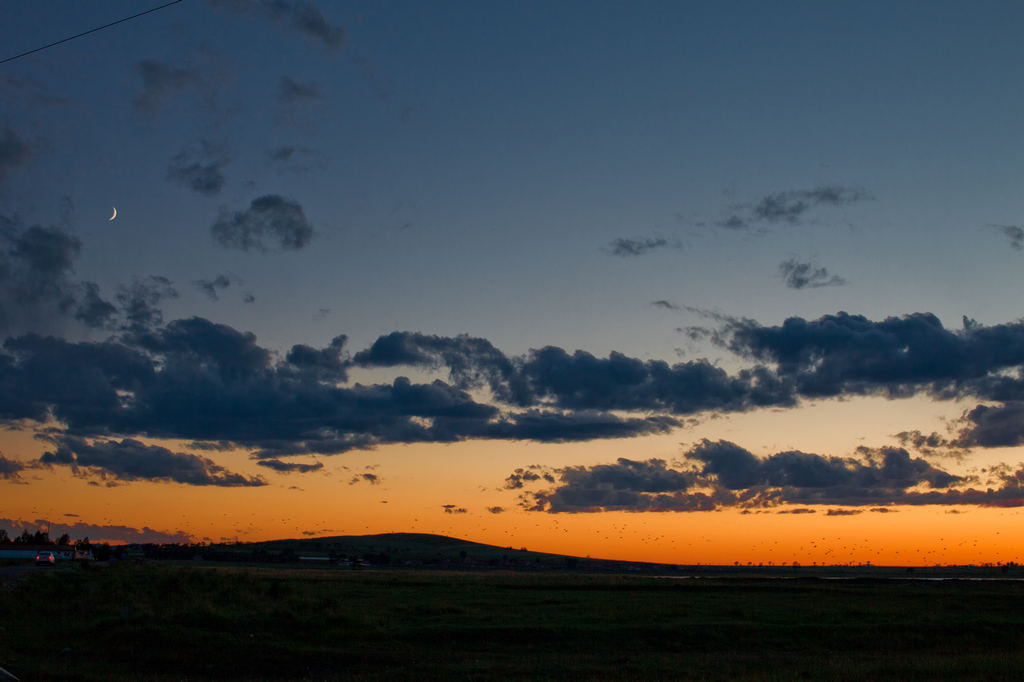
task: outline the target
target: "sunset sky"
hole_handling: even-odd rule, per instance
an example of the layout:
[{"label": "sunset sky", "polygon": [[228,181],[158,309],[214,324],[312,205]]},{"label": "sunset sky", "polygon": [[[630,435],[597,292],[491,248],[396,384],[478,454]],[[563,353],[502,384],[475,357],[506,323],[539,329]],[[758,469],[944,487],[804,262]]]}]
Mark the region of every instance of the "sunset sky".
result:
[{"label": "sunset sky", "polygon": [[[491,2],[186,0],[0,66],[0,527],[117,542],[211,542],[394,532],[436,533],[503,546],[584,556],[677,563],[985,563],[1024,559],[1024,102],[1024,4],[1017,2]],[[166,4],[160,0],[0,0],[0,61]]]}]

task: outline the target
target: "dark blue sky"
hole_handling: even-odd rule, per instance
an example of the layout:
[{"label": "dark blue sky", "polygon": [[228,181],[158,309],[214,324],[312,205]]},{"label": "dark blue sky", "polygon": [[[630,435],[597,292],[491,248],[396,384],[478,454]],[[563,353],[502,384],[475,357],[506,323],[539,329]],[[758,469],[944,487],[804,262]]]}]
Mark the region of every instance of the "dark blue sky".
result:
[{"label": "dark blue sky", "polygon": [[[602,463],[623,443],[622,456],[641,457],[643,436],[676,444],[728,438],[762,456],[793,448],[848,458],[861,446],[906,446],[896,432],[944,433],[946,449],[1016,448],[1024,431],[1013,409],[1017,393],[992,387],[1021,369],[1017,356],[992,363],[977,329],[1014,336],[1022,278],[1024,143],[1024,47],[1018,37],[1024,11],[1020,3],[890,2],[272,2],[268,0],[185,0],[171,7],[0,66],[0,225],[7,255],[0,272],[0,334],[49,334],[81,349],[115,341],[163,370],[216,367],[228,384],[251,371],[285,392],[261,406],[219,406],[244,421],[295,397],[276,383],[298,375],[323,387],[388,387],[396,414],[361,414],[361,426],[325,420],[312,431],[291,423],[270,434],[137,413],[72,422],[65,385],[55,384],[34,408],[9,407],[5,420],[54,418],[83,449],[109,438],[122,445],[117,462],[137,455],[124,438],[219,442],[267,457],[337,450],[435,441],[601,442]],[[0,3],[2,59],[160,5],[124,0],[42,0]],[[801,414],[834,399],[852,399],[864,415],[905,414],[905,426],[842,427],[807,440],[770,431],[763,409]],[[392,380],[404,374],[420,387],[443,381],[447,409],[479,409],[487,427],[439,424],[438,396],[401,397]],[[158,467],[127,473],[105,458],[84,471],[126,480],[228,481],[209,448],[202,478],[178,478]],[[381,362],[351,360],[393,332],[420,333],[419,346],[379,348]],[[748,346],[754,327],[776,330],[784,339],[774,351]],[[683,370],[661,377],[656,363],[694,369],[706,357],[708,371],[699,390]],[[126,405],[156,389],[107,377]],[[994,414],[964,416],[980,403],[1001,410],[1010,432],[993,435]],[[244,347],[260,356],[225,375],[224,358]],[[832,331],[789,339],[788,317]],[[1017,450],[999,449],[981,468],[1018,459]],[[6,450],[14,462],[34,463],[41,453]],[[780,384],[772,387],[741,373],[758,368]],[[830,333],[853,319],[857,330],[839,341]],[[74,446],[48,450],[51,469]],[[707,417],[725,415],[730,426],[717,432]]]}]

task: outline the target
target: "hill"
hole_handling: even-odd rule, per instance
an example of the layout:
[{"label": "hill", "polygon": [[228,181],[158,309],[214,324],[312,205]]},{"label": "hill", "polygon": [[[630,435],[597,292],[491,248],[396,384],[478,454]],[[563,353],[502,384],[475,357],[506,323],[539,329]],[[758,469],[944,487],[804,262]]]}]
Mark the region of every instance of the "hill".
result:
[{"label": "hill", "polygon": [[360,536],[333,536],[214,546],[219,549],[237,549],[250,552],[282,553],[290,551],[300,556],[360,558],[375,556],[381,559],[388,558],[390,564],[461,563],[513,564],[520,565],[559,563],[564,566],[568,562],[575,563],[579,558],[555,554],[530,551],[526,548],[499,547],[441,535],[412,533],[388,533]]}]

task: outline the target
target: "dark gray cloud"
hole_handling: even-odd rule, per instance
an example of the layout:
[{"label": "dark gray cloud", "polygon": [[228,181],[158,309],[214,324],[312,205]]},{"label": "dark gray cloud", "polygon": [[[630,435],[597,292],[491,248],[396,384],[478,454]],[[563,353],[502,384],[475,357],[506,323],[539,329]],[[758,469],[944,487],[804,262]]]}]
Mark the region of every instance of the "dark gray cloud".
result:
[{"label": "dark gray cloud", "polygon": [[30,335],[8,338],[0,355],[0,420],[58,421],[72,436],[92,438],[114,436],[171,438],[250,448],[258,459],[276,459],[293,455],[334,454],[391,443],[450,442],[503,439],[560,442],[632,437],[668,432],[680,425],[676,419],[662,415],[624,417],[602,410],[565,410],[549,405],[510,412],[473,399],[465,389],[440,381],[417,384],[402,376],[387,384],[343,386],[349,365],[342,335],[322,349],[297,344],[281,360],[257,344],[254,336],[197,317],[160,325],[144,324],[108,342],[70,342],[59,338]]},{"label": "dark gray cloud", "polygon": [[560,484],[554,489],[527,494],[529,508],[536,511],[562,512],[635,511],[700,511],[713,510],[732,500],[732,495],[719,495],[702,492],[687,492],[696,482],[694,472],[670,469],[664,460],[656,459],[637,461],[621,458],[615,464],[571,467],[559,470]]},{"label": "dark gray cloud", "polygon": [[204,295],[212,301],[217,301],[219,298],[217,291],[227,289],[233,281],[233,277],[229,275],[221,274],[212,279],[203,279],[193,280],[192,284],[196,286]]},{"label": "dark gray cloud", "polygon": [[211,7],[237,15],[263,20],[294,32],[321,43],[329,49],[340,48],[344,43],[344,32],[341,27],[332,25],[315,3],[301,0],[207,0],[207,4]]},{"label": "dark gray cloud", "polygon": [[53,321],[63,318],[75,318],[93,328],[103,328],[111,325],[117,311],[114,305],[102,299],[97,285],[90,282],[73,282],[74,264],[82,250],[82,242],[61,226],[44,227],[37,225],[26,227],[18,220],[0,215],[0,332],[10,332],[16,329],[33,328],[50,329]]},{"label": "dark gray cloud", "polygon": [[137,63],[136,70],[143,82],[143,90],[136,96],[135,105],[139,111],[151,114],[159,110],[169,95],[177,92],[196,91],[210,99],[210,93],[197,68],[177,68],[153,59],[145,59]]},{"label": "dark gray cloud", "polygon": [[124,329],[138,333],[148,331],[163,323],[162,309],[158,306],[163,300],[178,298],[178,293],[169,279],[159,276],[150,276],[143,279],[136,277],[131,286],[121,286],[116,296],[124,318]]},{"label": "dark gray cloud", "polygon": [[449,514],[464,514],[468,513],[468,509],[459,507],[457,505],[447,504],[442,506],[443,510],[444,508],[444,513]]},{"label": "dark gray cloud", "polygon": [[349,481],[349,485],[353,485],[364,482],[368,483],[371,485],[377,485],[380,483],[380,479],[376,474],[370,473],[355,474]]},{"label": "dark gray cloud", "polygon": [[[267,150],[266,153],[267,158],[277,166],[279,171],[287,171],[300,174],[309,169],[309,165],[305,162],[315,159],[315,152],[305,147],[300,147],[284,145],[276,148]],[[283,118],[288,119],[287,114]]]},{"label": "dark gray cloud", "polygon": [[32,158],[33,154],[31,146],[21,138],[18,132],[6,125],[0,123],[0,187],[4,184],[10,172],[20,166],[27,164]]},{"label": "dark gray cloud", "polygon": [[740,411],[760,405],[788,405],[792,400],[789,389],[763,368],[742,371],[736,376],[730,376],[723,370],[702,359],[671,365],[663,361],[642,361],[613,351],[608,358],[598,358],[583,351],[577,351],[570,355],[561,348],[546,347],[530,352],[521,370],[538,398],[551,400],[563,409],[648,410],[668,411],[673,414],[690,414],[706,410]]},{"label": "dark gray cloud", "polygon": [[346,380],[349,363],[344,347],[347,341],[347,335],[339,335],[333,339],[329,345],[321,350],[304,344],[296,344],[291,348],[286,357],[286,362],[311,376],[315,376],[317,380],[342,382]]},{"label": "dark gray cloud", "polygon": [[854,187],[844,187],[837,185],[827,185],[808,190],[778,192],[764,197],[754,205],[752,211],[757,219],[769,222],[780,222],[795,223],[812,207],[820,205],[844,206],[870,197],[863,189]]},{"label": "dark gray cloud", "polygon": [[75,318],[81,321],[91,328],[105,328],[110,326],[111,322],[118,314],[118,310],[116,306],[101,297],[99,286],[91,282],[81,282],[78,288],[80,295],[75,312]]},{"label": "dark gray cloud", "polygon": [[307,473],[320,470],[324,467],[320,461],[313,464],[287,463],[276,459],[258,460],[257,465],[265,467],[281,473]]},{"label": "dark gray cloud", "polygon": [[987,227],[997,230],[1009,239],[1011,247],[1016,250],[1021,250],[1024,246],[1024,230],[1018,226],[1014,225],[1007,225],[991,224]]},{"label": "dark gray cloud", "polygon": [[[62,226],[43,227],[38,225],[26,227],[17,220],[0,215],[0,333],[33,330],[51,333],[70,320],[76,320],[93,329],[141,331],[160,324],[163,316],[158,304],[177,295],[172,283],[164,277],[136,278],[131,286],[119,286],[115,304],[103,298],[97,283],[73,280],[74,266],[82,251],[82,242]],[[65,222],[69,221],[73,208],[67,203],[62,209]]]},{"label": "dark gray cloud", "polygon": [[506,510],[502,507],[498,506],[493,506],[486,508],[489,513],[496,514],[501,514]]},{"label": "dark gray cloud", "polygon": [[[902,397],[923,391],[940,398],[972,396],[1004,401],[1008,420],[1016,419],[1013,402],[998,396],[1018,390],[1020,381],[1005,372],[1024,361],[1024,331],[1018,323],[987,328],[967,321],[961,332],[945,331],[933,316],[919,315],[874,322],[840,313],[811,322],[792,317],[779,327],[763,327],[750,320],[723,319],[717,342],[761,363],[731,374],[703,359],[672,364],[611,353],[606,359],[550,346],[509,358],[485,339],[398,332],[379,337],[370,347],[349,356],[343,334],[321,349],[297,343],[282,358],[259,346],[254,335],[196,317],[164,324],[157,304],[173,290],[167,281],[152,277],[121,293],[122,334],[103,342],[73,342],[30,334],[8,338],[0,355],[0,420],[56,421],[76,437],[171,438],[249,448],[257,459],[278,459],[297,455],[334,454],[386,444],[500,439],[564,442],[663,434],[685,426],[680,416],[796,405],[799,398],[871,393]],[[446,371],[449,382],[414,383],[401,375],[391,383],[346,385],[351,367],[402,367]],[[981,410],[964,417],[964,432],[950,447],[989,446],[1016,441],[994,435],[995,413]],[[726,467],[718,487],[730,492],[729,478],[742,471]],[[659,504],[687,505],[694,500],[662,500]],[[473,397],[479,389],[489,390],[489,400]]]},{"label": "dark gray cloud", "polygon": [[[685,454],[687,460],[702,463],[701,476],[705,478],[713,477],[722,487],[735,491],[766,486],[775,489],[788,489],[824,499],[847,498],[857,499],[868,498],[876,494],[890,495],[924,483],[933,488],[945,488],[964,480],[934,467],[924,459],[913,458],[902,448],[859,449],[864,460],[825,456],[794,451],[781,452],[762,459],[728,441],[711,442],[705,439]],[[799,501],[788,497],[787,502]]]},{"label": "dark gray cloud", "polygon": [[525,483],[541,480],[541,476],[533,471],[518,468],[510,476],[505,479],[505,489],[519,489],[523,488]]},{"label": "dark gray cloud", "polygon": [[653,238],[635,239],[617,238],[602,248],[608,255],[621,257],[640,256],[655,250],[666,248],[680,248],[681,245],[664,238]]},{"label": "dark gray cloud", "polygon": [[91,443],[82,438],[64,435],[46,437],[56,448],[45,453],[40,458],[41,464],[65,466],[69,467],[77,474],[124,481],[137,481],[141,480],[174,482],[188,485],[230,487],[263,486],[267,483],[259,478],[251,478],[229,472],[209,459],[193,454],[174,452],[159,446],[148,445],[136,440],[126,438],[120,441],[108,441],[96,440]]},{"label": "dark gray cloud", "polygon": [[[948,438],[936,432],[929,434],[916,430],[899,432],[893,436],[902,446],[911,448],[927,456],[934,457],[951,457],[962,461],[969,453],[966,449],[969,445],[970,439],[967,433],[971,428],[964,428],[957,438]],[[968,422],[966,413],[959,423]]]},{"label": "dark gray cloud", "polygon": [[817,266],[811,262],[799,262],[792,258],[779,264],[779,271],[787,287],[795,289],[816,288],[846,285],[846,280],[836,275],[831,275],[826,268]]},{"label": "dark gray cloud", "polygon": [[207,140],[202,140],[199,144],[186,148],[173,158],[167,167],[167,179],[195,192],[208,196],[218,195],[226,184],[226,178],[222,170],[232,161],[215,144]]},{"label": "dark gray cloud", "polygon": [[871,198],[870,194],[862,188],[854,186],[850,187],[838,185],[823,185],[807,190],[786,190],[767,195],[752,203],[740,204],[733,207],[734,213],[718,223],[720,227],[733,230],[760,229],[766,225],[783,224],[795,225],[800,223],[809,211],[819,206],[841,207]]},{"label": "dark gray cloud", "polygon": [[959,435],[951,444],[960,447],[1013,447],[1024,444],[1024,402],[1012,401],[1001,405],[991,406],[979,405],[966,413],[960,421],[964,426]]},{"label": "dark gray cloud", "polygon": [[312,83],[301,83],[288,76],[282,76],[277,97],[281,103],[289,105],[309,101],[313,101],[322,99],[322,94],[319,85]]},{"label": "dark gray cloud", "polygon": [[[156,530],[146,527],[140,529],[121,525],[100,525],[78,522],[71,524],[54,525],[54,529],[66,532],[74,539],[89,538],[91,542],[131,543],[165,543],[186,544],[191,542],[192,538],[189,534],[180,531],[172,533]],[[22,530],[36,531],[51,525],[52,519],[38,519],[31,523],[19,520],[0,518],[0,528],[10,528],[16,531],[10,535],[20,534]],[[64,516],[78,516],[72,514]]]},{"label": "dark gray cloud", "polygon": [[253,200],[248,210],[231,212],[222,207],[217,220],[211,228],[211,233],[216,243],[226,248],[234,248],[244,251],[255,250],[264,252],[272,248],[280,250],[300,250],[309,244],[315,233],[313,226],[307,220],[302,207],[298,202],[278,195],[264,195]]},{"label": "dark gray cloud", "polygon": [[525,384],[517,364],[485,339],[463,335],[455,337],[443,337],[407,332],[393,332],[376,340],[369,349],[357,353],[353,358],[354,364],[366,367],[418,366],[433,369],[447,368],[456,386],[466,389],[487,385],[500,401],[527,407],[533,402],[529,389]]},{"label": "dark gray cloud", "polygon": [[743,371],[733,378],[704,359],[671,365],[662,361],[644,361],[613,352],[605,360],[580,350],[571,355],[556,346],[531,351],[525,358],[508,358],[485,339],[469,337],[438,337],[406,332],[397,332],[378,338],[370,348],[355,355],[352,362],[362,366],[387,366],[406,365],[433,368],[447,367],[455,384],[466,389],[487,385],[499,401],[523,407],[549,401],[563,410],[622,410],[667,411],[678,415],[713,409],[736,411],[758,406],[793,404],[792,392],[768,371],[758,367]]},{"label": "dark gray cloud", "polygon": [[512,440],[530,440],[542,442],[571,442],[613,438],[627,438],[668,433],[682,425],[676,419],[666,416],[656,416],[641,418],[623,418],[613,414],[598,411],[558,412],[535,410],[528,410],[509,415],[504,420],[490,423],[478,432],[478,437],[484,438]]},{"label": "dark gray cloud", "polygon": [[20,472],[27,468],[23,464],[15,460],[11,460],[0,454],[0,479],[11,481],[20,479]]},{"label": "dark gray cloud", "polygon": [[[1024,506],[1024,469],[998,472],[1000,488],[983,490],[966,487],[971,481],[942,470],[900,448],[859,448],[857,457],[835,457],[792,451],[759,457],[732,442],[703,440],[684,454],[685,464],[673,469],[663,460],[655,459],[639,462],[620,458],[616,464],[570,467],[558,470],[559,483],[552,489],[524,493],[525,506],[531,510],[552,512],[649,511],[709,511],[728,507],[759,508],[802,504],[800,508],[784,509],[786,513],[811,513],[814,506],[858,507],[873,506],[872,511],[891,511],[890,506],[929,505]],[[516,473],[506,481],[506,488],[521,489],[527,480]],[[829,514],[857,513],[838,510]]]},{"label": "dark gray cloud", "polygon": [[911,395],[923,391],[945,398],[971,395],[1003,401],[1024,395],[1024,382],[1018,377],[1007,377],[1003,371],[1020,368],[1024,362],[1024,321],[985,327],[965,318],[962,330],[947,330],[932,313],[919,313],[873,321],[861,316],[841,312],[810,321],[796,317],[786,319],[781,326],[765,327],[752,320],[733,320],[724,324],[716,338],[721,345],[742,356],[773,365],[780,380],[793,383],[799,394],[808,397],[882,393],[894,397]]},{"label": "dark gray cloud", "polygon": [[297,148],[293,146],[282,146],[275,149],[267,151],[267,155],[272,161],[279,162],[288,162],[296,152]]}]

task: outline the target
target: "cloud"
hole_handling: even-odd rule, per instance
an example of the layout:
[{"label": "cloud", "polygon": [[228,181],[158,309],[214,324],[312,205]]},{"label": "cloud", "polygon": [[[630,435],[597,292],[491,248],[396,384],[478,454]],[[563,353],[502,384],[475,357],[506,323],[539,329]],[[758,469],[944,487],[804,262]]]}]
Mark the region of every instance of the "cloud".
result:
[{"label": "cloud", "polygon": [[229,275],[222,274],[216,276],[213,280],[205,279],[193,280],[192,283],[212,301],[220,300],[216,290],[222,290],[228,288],[232,282],[232,277]]},{"label": "cloud", "polygon": [[442,505],[443,510],[444,508],[444,513],[449,514],[464,514],[468,513],[468,510],[451,504]]},{"label": "cloud", "polygon": [[33,157],[32,149],[15,130],[5,125],[0,125],[0,186],[3,185],[11,171],[20,166],[27,164]]},{"label": "cloud", "polygon": [[347,335],[339,335],[334,338],[328,346],[322,349],[317,349],[304,344],[296,344],[291,348],[286,357],[286,362],[302,371],[314,376],[320,381],[346,381],[349,362],[344,347],[347,341]]},{"label": "cloud", "polygon": [[[927,456],[933,456],[952,457],[962,461],[969,452],[965,449],[971,440],[966,433],[969,429],[963,429],[958,438],[947,438],[935,432],[925,434],[918,430],[899,432],[893,436],[902,446],[911,448]],[[964,424],[967,420],[966,413],[959,422]]]},{"label": "cloud", "polygon": [[287,463],[274,459],[257,461],[257,465],[269,468],[280,473],[307,473],[320,470],[324,467],[320,461],[313,464]]},{"label": "cloud", "polygon": [[206,196],[214,196],[220,193],[227,181],[222,169],[232,160],[217,150],[216,145],[206,140],[201,140],[198,147],[185,148],[172,159],[167,168],[167,179],[193,191]]},{"label": "cloud", "polygon": [[150,114],[157,112],[163,105],[167,97],[173,93],[193,90],[205,94],[208,100],[211,96],[197,68],[176,68],[153,59],[145,59],[137,63],[136,70],[143,82],[143,89],[136,98],[135,105],[139,111]]},{"label": "cloud", "polygon": [[[316,154],[308,148],[285,145],[265,151],[267,158],[278,167],[279,172],[289,171],[300,174],[308,170],[309,166],[300,160],[308,160]],[[280,115],[274,119],[278,121],[290,119],[290,115],[286,111],[283,120]]]},{"label": "cloud", "polygon": [[606,358],[598,358],[582,350],[571,355],[562,349],[550,346],[532,351],[525,358],[509,358],[484,339],[465,336],[439,337],[407,332],[397,332],[378,338],[368,350],[355,353],[353,363],[365,367],[407,365],[431,368],[447,367],[455,385],[465,389],[488,385],[497,400],[522,407],[549,402],[560,409],[578,411],[617,410],[667,411],[673,414],[686,414],[713,409],[740,411],[756,406],[793,404],[790,390],[763,368],[744,370],[733,378],[704,359],[671,365],[661,361],[644,361],[613,352]]},{"label": "cloud", "polygon": [[[162,543],[187,544],[191,542],[192,536],[182,531],[174,532],[159,531],[146,527],[140,529],[121,525],[99,525],[77,522],[73,524],[62,524],[58,527],[61,532],[66,532],[74,539],[89,538],[91,543]],[[43,519],[38,519],[33,523],[9,519],[0,519],[0,527],[14,529],[12,536],[26,530],[33,532],[48,525],[50,521]]]},{"label": "cloud", "polygon": [[163,322],[162,310],[158,306],[163,300],[178,298],[178,293],[169,279],[159,276],[150,276],[144,279],[136,277],[130,287],[121,286],[116,297],[121,307],[125,329],[138,333],[153,329]]},{"label": "cloud", "polygon": [[298,150],[295,146],[282,146],[275,149],[267,151],[267,155],[272,161],[285,163],[289,161]]},{"label": "cloud", "polygon": [[67,466],[77,474],[98,476],[103,479],[113,479],[121,481],[165,481],[197,486],[239,487],[262,486],[267,484],[260,478],[251,478],[230,472],[206,458],[186,453],[174,452],[159,446],[147,445],[137,440],[126,438],[120,441],[88,441],[72,436],[58,435],[44,437],[57,448],[43,454],[40,459],[41,464]]},{"label": "cloud", "polygon": [[379,485],[380,481],[379,477],[377,475],[370,473],[361,473],[353,476],[349,481],[349,485],[353,485],[362,482],[366,482],[372,485]]},{"label": "cloud", "polygon": [[498,506],[492,506],[486,508],[489,513],[496,514],[500,514],[505,512],[505,508]]},{"label": "cloud", "polygon": [[518,468],[506,479],[504,488],[509,489],[520,489],[524,487],[524,483],[541,480],[541,476],[531,471]]},{"label": "cloud", "polygon": [[[559,483],[552,489],[524,493],[524,504],[529,510],[552,512],[651,511],[710,511],[729,507],[749,509],[801,504],[800,508],[782,510],[786,513],[813,513],[813,506],[862,507],[873,505],[872,511],[887,509],[891,506],[928,505],[1024,506],[1024,468],[998,473],[1002,487],[983,491],[965,487],[969,480],[949,473],[898,448],[859,448],[857,457],[834,457],[788,450],[761,458],[732,442],[702,440],[685,453],[683,466],[671,469],[664,460],[634,461],[620,458],[616,464],[569,467],[558,470]],[[828,515],[844,515],[852,512],[837,510]],[[522,487],[511,477],[511,489]]]},{"label": "cloud", "polygon": [[[933,316],[918,315],[875,322],[841,313],[811,322],[792,317],[779,327],[763,327],[752,321],[720,317],[722,327],[713,333],[717,342],[761,363],[731,374],[703,359],[677,363],[638,359],[614,352],[603,358],[550,346],[516,357],[507,356],[485,339],[466,336],[443,337],[407,332],[388,333],[350,357],[345,334],[321,348],[296,343],[283,357],[259,345],[254,335],[198,317],[163,323],[158,303],[174,291],[168,280],[149,278],[120,293],[122,333],[102,342],[75,342],[29,334],[7,338],[0,353],[0,420],[55,421],[67,434],[82,438],[170,438],[251,449],[256,459],[280,459],[296,455],[335,454],[387,444],[460,442],[470,440],[578,442],[669,433],[686,425],[682,416],[795,406],[802,398],[871,393],[900,397],[925,390],[938,399],[976,394],[992,401],[1019,389],[1021,381],[1005,373],[1024,359],[1021,324],[984,327],[968,321],[960,332],[945,331]],[[415,383],[400,375],[390,383],[347,385],[350,369],[405,366],[447,372],[447,381]],[[995,407],[964,417],[962,435],[950,443],[955,448],[1015,441],[994,437]],[[770,461],[813,461],[820,473],[842,474],[849,466],[791,452]],[[722,492],[736,489],[728,481],[743,473],[716,460],[706,464]],[[659,500],[661,506],[707,505],[707,499]],[[1003,401],[1010,420],[1014,401]],[[735,455],[752,466],[749,453]],[[760,463],[752,477],[764,476]]]},{"label": "cloud", "polygon": [[487,385],[499,400],[522,406],[529,405],[532,401],[515,362],[485,339],[463,335],[455,337],[443,337],[407,332],[394,332],[376,339],[369,349],[357,353],[353,358],[354,364],[365,367],[392,367],[402,365],[425,367],[433,369],[447,368],[455,385],[464,390]]},{"label": "cloud", "polygon": [[563,410],[554,405],[510,410],[475,400],[465,389],[444,382],[414,383],[403,376],[384,384],[344,386],[350,364],[344,349],[346,340],[342,334],[322,349],[296,344],[282,359],[257,344],[255,336],[198,317],[162,324],[145,324],[104,342],[71,342],[59,338],[30,335],[8,338],[0,355],[0,420],[57,421],[67,434],[82,438],[104,438],[114,435],[138,438],[169,438],[249,448],[256,459],[278,459],[295,455],[334,454],[392,443],[450,443],[468,440],[524,440],[562,442],[631,437],[670,432],[681,424],[669,415],[622,416],[603,410]]},{"label": "cloud", "polygon": [[1024,382],[1019,378],[1005,376],[1002,371],[1024,365],[1024,321],[986,327],[965,319],[963,330],[946,330],[937,317],[929,313],[917,313],[876,321],[842,312],[810,321],[797,317],[787,318],[781,326],[765,327],[752,320],[732,320],[722,325],[717,337],[718,343],[743,357],[774,365],[780,381],[793,383],[800,394],[807,397],[823,397],[847,394],[885,394],[891,397],[910,396],[922,390],[943,398],[976,395],[993,400],[1006,400],[1024,394]]},{"label": "cloud", "polygon": [[1000,405],[992,406],[980,405],[965,413],[960,422],[965,425],[960,434],[951,444],[962,447],[1013,447],[1024,444],[1024,402],[1014,401]]},{"label": "cloud", "polygon": [[687,460],[702,463],[701,474],[704,478],[713,477],[719,485],[730,490],[747,490],[761,486],[811,493],[831,499],[839,497],[855,499],[870,497],[880,490],[889,495],[924,483],[933,488],[944,488],[964,480],[936,468],[925,460],[911,457],[907,451],[900,448],[859,449],[864,461],[849,458],[831,457],[794,451],[781,452],[765,458],[758,458],[748,451],[728,441],[715,442],[703,440],[685,454]]},{"label": "cloud", "polygon": [[19,329],[38,329],[50,331],[56,320],[69,318],[78,320],[93,328],[103,328],[111,325],[117,311],[113,304],[103,300],[95,283],[72,280],[70,276],[74,273],[74,264],[81,252],[82,242],[61,226],[44,227],[37,225],[26,227],[17,219],[0,215],[0,332],[9,332]]},{"label": "cloud", "polygon": [[529,440],[553,443],[586,441],[613,438],[626,438],[669,433],[682,424],[669,416],[654,416],[642,418],[622,418],[613,414],[595,411],[573,412],[555,412],[535,410],[528,410],[508,415],[504,420],[490,423],[476,431],[475,436],[481,438],[512,440]]},{"label": "cloud", "polygon": [[779,264],[779,271],[787,287],[795,289],[816,288],[846,285],[846,280],[836,275],[831,275],[826,268],[816,266],[811,262],[801,263],[792,258]]},{"label": "cloud", "polygon": [[669,469],[664,460],[656,459],[636,461],[619,457],[617,464],[569,467],[559,470],[560,484],[554,489],[528,494],[528,509],[555,513],[570,512],[629,511],[705,511],[715,509],[732,497],[720,499],[702,492],[687,492],[695,483],[694,472]]},{"label": "cloud", "polygon": [[20,472],[25,469],[25,465],[15,460],[11,460],[0,454],[0,479],[11,481],[15,481],[20,479]]},{"label": "cloud", "polygon": [[211,228],[211,233],[216,243],[225,248],[233,248],[245,251],[254,250],[266,252],[269,248],[268,243],[280,250],[299,250],[308,245],[315,233],[314,228],[307,220],[302,207],[298,202],[278,195],[264,195],[253,200],[248,210],[231,212],[222,207],[217,220]]},{"label": "cloud", "polygon": [[621,257],[640,256],[655,250],[665,248],[681,248],[680,244],[671,242],[664,238],[627,239],[623,238],[615,239],[602,249],[609,255]]},{"label": "cloud", "polygon": [[1014,249],[1020,251],[1024,246],[1024,229],[1014,225],[1006,225],[990,224],[988,227],[999,231],[1010,240],[1010,246]]},{"label": "cloud", "polygon": [[757,227],[782,223],[793,225],[799,224],[808,212],[819,206],[841,207],[871,198],[870,194],[862,188],[837,185],[822,185],[808,190],[786,190],[766,195],[753,203],[739,204],[733,207],[736,212],[717,224],[721,227],[733,230],[745,230]]},{"label": "cloud", "polygon": [[342,28],[331,24],[315,3],[298,0],[293,2],[288,0],[207,0],[207,4],[211,7],[237,15],[263,20],[273,25],[279,26],[321,43],[329,49],[335,49],[344,45],[344,32]]},{"label": "cloud", "polygon": [[277,98],[281,103],[289,105],[307,101],[313,101],[322,99],[322,94],[318,85],[314,83],[300,83],[294,79],[288,76],[282,76]]}]

